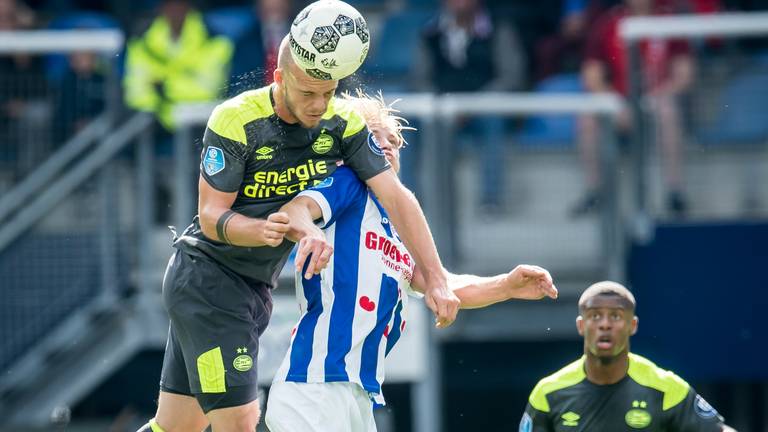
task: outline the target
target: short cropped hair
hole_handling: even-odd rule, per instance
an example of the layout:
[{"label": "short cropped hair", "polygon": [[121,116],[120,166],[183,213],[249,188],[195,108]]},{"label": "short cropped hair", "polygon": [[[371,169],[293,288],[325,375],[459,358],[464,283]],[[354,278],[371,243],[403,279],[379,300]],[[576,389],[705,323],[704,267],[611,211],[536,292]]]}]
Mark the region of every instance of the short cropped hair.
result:
[{"label": "short cropped hair", "polygon": [[630,310],[634,311],[636,307],[636,301],[634,296],[624,285],[611,281],[602,281],[594,284],[587,288],[582,294],[578,303],[579,311],[583,311],[585,308],[589,300],[597,296],[603,295],[620,297],[624,302],[626,307]]}]

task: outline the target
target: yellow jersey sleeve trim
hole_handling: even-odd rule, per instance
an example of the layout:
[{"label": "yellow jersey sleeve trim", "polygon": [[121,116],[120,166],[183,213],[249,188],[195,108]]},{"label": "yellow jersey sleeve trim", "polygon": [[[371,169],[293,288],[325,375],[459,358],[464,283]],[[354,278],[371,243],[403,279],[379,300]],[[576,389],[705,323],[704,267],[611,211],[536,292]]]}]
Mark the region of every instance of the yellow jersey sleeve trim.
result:
[{"label": "yellow jersey sleeve trim", "polygon": [[366,127],[364,119],[359,113],[357,113],[347,101],[335,97],[332,98],[328,108],[323,118],[326,119],[330,119],[336,114],[347,122],[343,135],[343,140],[358,133]]},{"label": "yellow jersey sleeve trim", "polygon": [[577,384],[585,378],[584,365],[584,356],[578,360],[568,365],[554,374],[542,379],[533,390],[529,398],[529,402],[534,409],[543,412],[550,412],[550,407],[546,396],[551,393]]},{"label": "yellow jersey sleeve trim", "polygon": [[200,355],[197,359],[197,367],[202,393],[222,393],[226,392],[225,372],[223,361],[223,357],[219,346]]},{"label": "yellow jersey sleeve trim", "polygon": [[244,92],[216,106],[208,121],[207,127],[217,134],[225,138],[247,145],[247,138],[245,132],[244,125],[260,118],[268,117],[274,113],[274,109],[269,96],[269,87],[265,87],[260,89]]},{"label": "yellow jersey sleeve trim", "polygon": [[628,375],[639,384],[660,391],[664,394],[663,399],[663,410],[666,411],[681,403],[686,397],[690,388],[689,384],[672,372],[660,368],[650,361],[640,356],[630,353]]}]

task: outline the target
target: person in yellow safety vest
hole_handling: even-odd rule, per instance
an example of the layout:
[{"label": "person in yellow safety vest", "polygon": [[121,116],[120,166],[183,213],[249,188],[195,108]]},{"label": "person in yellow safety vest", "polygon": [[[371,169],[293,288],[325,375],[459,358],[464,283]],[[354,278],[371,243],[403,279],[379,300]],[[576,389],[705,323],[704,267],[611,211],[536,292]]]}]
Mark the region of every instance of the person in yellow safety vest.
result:
[{"label": "person in yellow safety vest", "polygon": [[170,131],[174,130],[173,108],[180,102],[200,102],[216,100],[224,92],[234,45],[226,37],[212,35],[206,25],[201,13],[192,7],[188,0],[164,0],[160,6],[160,13],[141,36],[130,40],[127,47],[124,86],[125,103],[131,108],[141,111],[154,113],[161,124]]}]

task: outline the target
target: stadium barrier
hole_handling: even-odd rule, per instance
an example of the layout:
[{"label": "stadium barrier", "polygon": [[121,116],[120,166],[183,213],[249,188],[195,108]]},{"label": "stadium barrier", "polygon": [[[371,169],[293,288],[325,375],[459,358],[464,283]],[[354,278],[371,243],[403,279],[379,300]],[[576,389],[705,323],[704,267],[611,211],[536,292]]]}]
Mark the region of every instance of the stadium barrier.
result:
[{"label": "stadium barrier", "polygon": [[[0,382],[0,424],[49,426],[52,412],[76,403],[144,346],[163,347],[167,319],[148,289],[126,301],[126,291],[134,287],[151,287],[151,249],[154,226],[152,117],[138,113],[118,123],[117,55],[123,48],[123,35],[117,30],[64,30],[58,31],[0,32],[0,55],[23,55],[37,62],[64,65],[64,76],[23,75],[19,82],[1,81],[0,94],[20,100],[22,119],[4,118],[0,123],[0,138],[5,146],[0,162],[3,168],[0,181],[0,271],[0,365],[4,377]],[[83,67],[99,62],[103,76],[90,84],[66,74],[67,56]],[[69,129],[57,131],[59,116],[75,115]],[[87,98],[95,98],[94,105],[87,107],[76,105]],[[69,83],[75,95],[64,92],[63,83]],[[129,157],[125,149],[136,151]]]},{"label": "stadium barrier", "polygon": [[[761,105],[768,95],[768,19],[767,12],[752,12],[703,15],[686,15],[631,17],[622,21],[619,31],[627,46],[630,89],[629,101],[634,120],[638,126],[631,135],[633,167],[633,209],[632,232],[638,241],[648,241],[653,231],[654,221],[659,219],[658,185],[651,173],[655,165],[650,158],[653,128],[651,114],[641,74],[641,41],[687,40],[692,47],[692,54],[696,64],[693,88],[683,97],[688,99],[690,124],[687,141],[698,145],[698,152],[688,152],[692,159],[700,160],[702,155],[710,154],[724,164],[732,164],[734,169],[713,175],[711,167],[702,162],[700,170],[686,176],[695,206],[706,207],[693,213],[695,219],[714,219],[751,217],[768,214],[768,195],[760,185],[759,172],[766,168],[760,161],[768,143],[768,130]],[[725,189],[727,177],[743,177],[744,190]],[[727,159],[721,154],[730,148],[740,153]],[[762,48],[749,47],[747,42],[762,42]]]}]

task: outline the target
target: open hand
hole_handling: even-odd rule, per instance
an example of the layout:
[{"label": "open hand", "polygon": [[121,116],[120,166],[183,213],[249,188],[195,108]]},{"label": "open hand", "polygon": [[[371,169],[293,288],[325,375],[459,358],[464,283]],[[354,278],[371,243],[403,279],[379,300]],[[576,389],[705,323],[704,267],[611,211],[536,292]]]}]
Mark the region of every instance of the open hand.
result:
[{"label": "open hand", "polygon": [[558,291],[548,271],[538,266],[530,265],[519,265],[504,278],[503,283],[509,293],[511,298],[533,300],[537,300],[546,296],[555,299],[558,297]]},{"label": "open hand", "polygon": [[296,271],[302,271],[308,258],[309,261],[304,272],[304,278],[309,279],[315,274],[319,274],[321,270],[326,267],[333,252],[333,248],[326,240],[322,234],[319,236],[306,236],[300,239],[295,260]]}]

